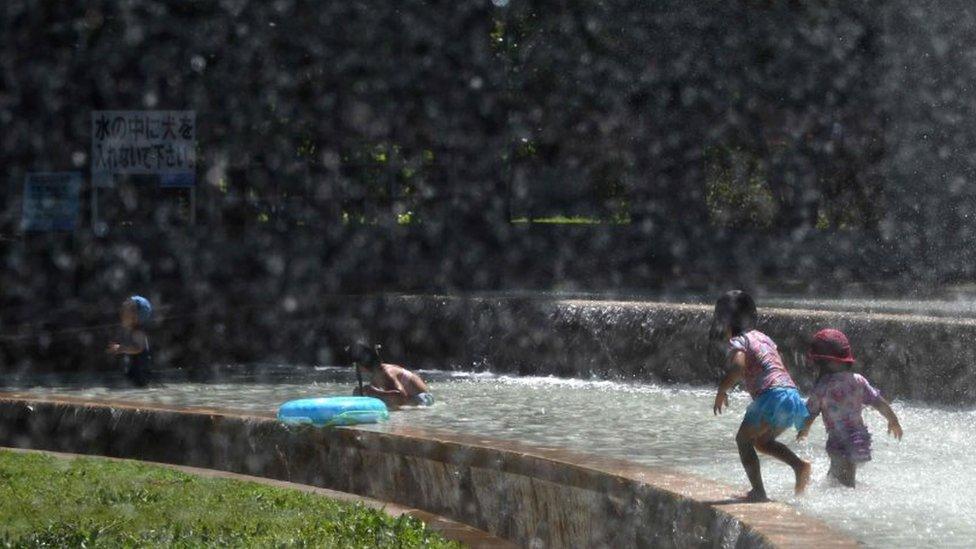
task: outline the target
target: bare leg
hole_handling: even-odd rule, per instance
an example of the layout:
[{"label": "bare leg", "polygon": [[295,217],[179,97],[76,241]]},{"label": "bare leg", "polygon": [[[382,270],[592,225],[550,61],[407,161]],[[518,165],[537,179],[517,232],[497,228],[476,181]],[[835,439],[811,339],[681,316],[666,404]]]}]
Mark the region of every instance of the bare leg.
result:
[{"label": "bare leg", "polygon": [[843,485],[851,488],[855,488],[856,476],[856,464],[842,458],[831,456],[831,462],[830,469],[828,474],[834,478]]},{"label": "bare leg", "polygon": [[790,449],[784,444],[775,440],[785,429],[768,430],[754,442],[756,449],[765,454],[775,458],[789,465],[794,471],[796,477],[795,486],[795,493],[799,494],[804,491],[811,477],[812,467],[810,463],[801,459]]},{"label": "bare leg", "polygon": [[748,425],[743,421],[736,435],[736,441],[741,461],[751,485],[751,489],[745,498],[754,501],[768,501],[763,483],[758,455],[754,444],[757,439],[768,431],[768,426],[762,424],[758,426]]}]

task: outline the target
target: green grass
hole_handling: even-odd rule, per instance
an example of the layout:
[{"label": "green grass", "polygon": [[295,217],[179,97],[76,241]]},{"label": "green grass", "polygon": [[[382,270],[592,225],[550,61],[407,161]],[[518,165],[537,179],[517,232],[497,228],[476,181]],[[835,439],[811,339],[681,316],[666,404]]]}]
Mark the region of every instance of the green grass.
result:
[{"label": "green grass", "polygon": [[392,518],[378,511],[308,493],[233,480],[198,477],[169,469],[136,463],[83,458],[68,460],[37,454],[22,454],[0,451],[0,547],[203,547],[207,546],[262,547],[459,547],[425,528],[424,523],[409,517]]},{"label": "green grass", "polygon": [[524,217],[517,217],[510,220],[511,224],[526,224],[530,223],[537,224],[562,224],[585,225],[608,224],[629,224],[630,221],[629,216],[606,220],[597,218],[578,216],[568,217],[570,216],[554,216],[550,217],[530,218]]}]

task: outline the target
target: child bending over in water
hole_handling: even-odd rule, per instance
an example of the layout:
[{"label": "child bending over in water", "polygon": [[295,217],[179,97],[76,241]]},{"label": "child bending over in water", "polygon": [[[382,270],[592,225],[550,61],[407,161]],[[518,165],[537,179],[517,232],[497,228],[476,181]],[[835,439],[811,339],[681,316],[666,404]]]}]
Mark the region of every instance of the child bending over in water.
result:
[{"label": "child bending over in water", "polygon": [[800,458],[785,445],[775,439],[791,425],[799,430],[807,420],[808,412],[792,378],[785,366],[774,342],[767,336],[754,328],[757,318],[756,306],[750,295],[738,289],[726,293],[716,303],[710,337],[714,340],[728,341],[728,371],[721,383],[714,401],[713,413],[720,414],[728,402],[727,392],[741,380],[754,400],[747,409],[735,438],[741,460],[752,488],[743,498],[752,501],[768,501],[763,483],[757,450],[789,465],[795,472],[795,493],[801,494],[810,480],[811,464]]},{"label": "child bending over in water", "polygon": [[828,436],[826,447],[830,460],[829,475],[845,486],[854,488],[857,465],[871,460],[871,436],[863,422],[862,410],[865,405],[871,406],[880,412],[888,421],[888,433],[900,440],[903,432],[898,419],[890,405],[864,376],[851,372],[854,359],[848,339],[841,331],[827,328],[816,333],[810,345],[807,355],[819,369],[819,377],[807,404],[810,415],[797,436],[797,440],[805,439],[815,418],[822,413]]},{"label": "child bending over in water", "polygon": [[[357,369],[361,368],[369,377],[369,384],[362,389],[362,395],[381,399],[389,406],[393,407],[406,406],[431,406],[435,401],[430,393],[426,384],[420,376],[400,366],[382,363],[378,351],[373,347],[363,344],[357,344],[353,351],[353,361]],[[356,395],[360,392],[357,388]]]},{"label": "child bending over in water", "polygon": [[136,295],[129,298],[122,303],[120,310],[120,320],[122,327],[122,334],[119,342],[113,342],[108,345],[107,352],[113,355],[122,355],[125,366],[126,377],[134,384],[141,387],[146,385],[149,380],[152,359],[148,336],[146,330],[152,314],[152,307],[149,301],[141,296]]}]

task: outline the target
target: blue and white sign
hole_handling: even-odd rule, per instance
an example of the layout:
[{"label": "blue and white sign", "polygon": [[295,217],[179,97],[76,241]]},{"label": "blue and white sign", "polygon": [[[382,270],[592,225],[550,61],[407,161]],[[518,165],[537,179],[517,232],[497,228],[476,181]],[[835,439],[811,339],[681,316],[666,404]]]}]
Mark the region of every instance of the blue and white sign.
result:
[{"label": "blue and white sign", "polygon": [[52,172],[50,173],[28,173],[25,180],[23,199],[22,226],[25,231],[73,231],[78,227],[80,210],[80,191],[82,183],[82,174],[78,172]]},{"label": "blue and white sign", "polygon": [[96,186],[109,186],[114,174],[155,174],[162,175],[191,174],[191,178],[181,175],[174,180],[184,187],[189,180],[195,182],[196,160],[196,120],[195,111],[92,111],[92,161],[91,166],[93,182]]},{"label": "blue and white sign", "polygon": [[191,172],[181,172],[177,173],[168,173],[160,174],[160,186],[166,188],[191,188],[195,186],[196,182],[195,173]]}]

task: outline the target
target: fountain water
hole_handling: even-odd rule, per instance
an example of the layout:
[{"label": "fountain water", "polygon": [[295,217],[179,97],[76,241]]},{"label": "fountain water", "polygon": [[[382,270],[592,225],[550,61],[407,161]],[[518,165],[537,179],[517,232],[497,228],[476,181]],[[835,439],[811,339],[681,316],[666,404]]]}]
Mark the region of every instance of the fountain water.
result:
[{"label": "fountain water", "polygon": [[[390,424],[368,428],[381,431],[400,425],[414,425],[526,442],[545,447],[564,447],[624,458],[643,464],[675,467],[736,485],[746,486],[732,438],[748,397],[741,393],[733,396],[731,412],[715,418],[710,411],[712,388],[540,377],[518,377],[481,373],[428,371],[439,404],[429,409],[410,409],[393,414]],[[793,498],[791,472],[773,461],[764,462],[764,473],[771,495],[850,533],[871,547],[914,546],[923,543],[945,546],[968,546],[976,541],[976,513],[970,503],[976,498],[976,480],[967,464],[976,435],[976,412],[941,409],[913,403],[895,404],[907,435],[900,443],[885,436],[882,418],[866,410],[867,423],[875,435],[874,461],[863,467],[856,491],[833,486],[824,478],[827,467],[822,426],[816,425],[808,442],[799,445],[800,453],[815,462],[815,481],[807,496]],[[265,367],[207,384],[173,380],[162,386],[145,389],[127,389],[65,384],[58,388],[38,387],[25,389],[32,395],[67,395],[98,399],[121,399],[171,405],[191,405],[269,412],[285,400],[303,396],[347,393],[354,383],[349,369],[322,367],[312,370],[287,367]]]}]

